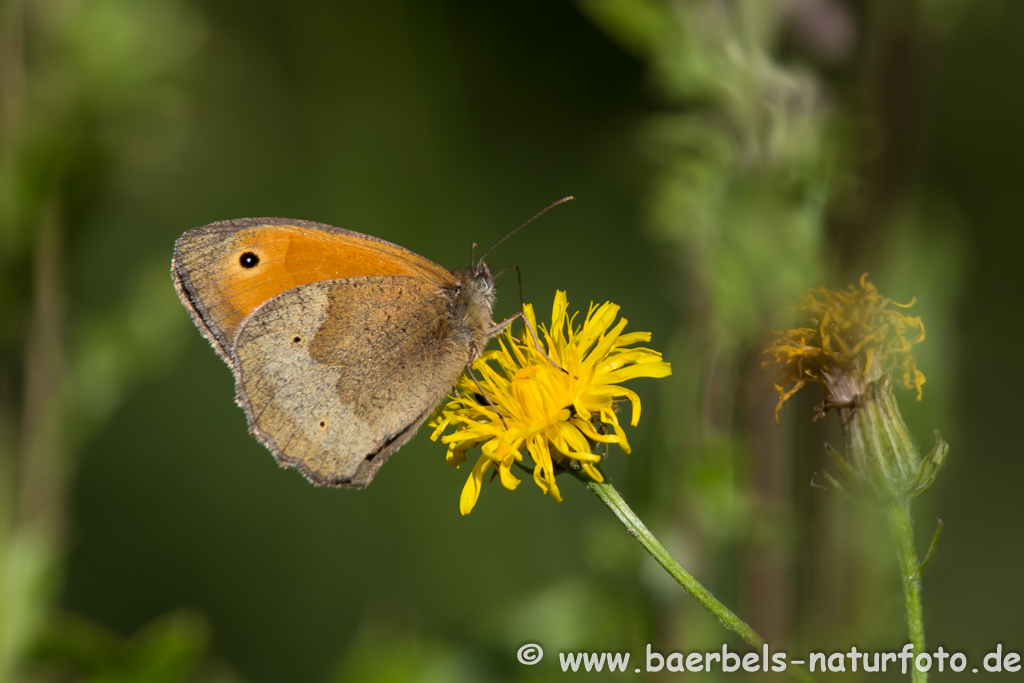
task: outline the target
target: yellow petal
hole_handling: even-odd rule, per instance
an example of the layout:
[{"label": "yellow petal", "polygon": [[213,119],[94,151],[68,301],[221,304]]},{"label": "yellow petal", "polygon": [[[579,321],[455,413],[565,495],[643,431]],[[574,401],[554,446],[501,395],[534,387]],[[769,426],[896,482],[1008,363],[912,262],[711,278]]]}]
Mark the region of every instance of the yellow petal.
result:
[{"label": "yellow petal", "polygon": [[503,464],[498,468],[501,483],[507,490],[515,490],[521,482],[521,480],[512,474],[509,465]]},{"label": "yellow petal", "polygon": [[583,463],[582,468],[587,473],[590,478],[599,483],[603,482],[604,478],[601,472],[595,467],[589,463]]},{"label": "yellow petal", "polygon": [[669,363],[662,361],[649,362],[632,365],[612,371],[603,375],[600,379],[601,383],[614,384],[618,384],[625,381],[639,377],[661,378],[671,375],[671,367]]},{"label": "yellow petal", "polygon": [[573,421],[574,426],[582,432],[588,439],[602,443],[616,443],[619,441],[618,437],[612,434],[601,434],[595,429],[589,420],[578,419]]},{"label": "yellow petal", "polygon": [[460,511],[462,515],[468,515],[475,505],[481,492],[483,476],[486,471],[491,465],[492,461],[484,456],[481,456],[478,460],[464,486],[460,499]]}]

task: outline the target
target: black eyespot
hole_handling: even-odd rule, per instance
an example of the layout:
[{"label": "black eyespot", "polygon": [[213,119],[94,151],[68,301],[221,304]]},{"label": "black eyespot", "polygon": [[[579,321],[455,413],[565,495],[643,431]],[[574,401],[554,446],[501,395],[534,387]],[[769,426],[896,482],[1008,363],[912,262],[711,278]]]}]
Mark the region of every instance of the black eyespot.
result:
[{"label": "black eyespot", "polygon": [[322,420],[319,424],[319,425],[321,428],[325,427],[325,422],[323,421]]},{"label": "black eyespot", "polygon": [[249,269],[253,268],[259,264],[259,257],[254,252],[244,252],[241,256],[239,261],[241,266],[244,268]]},{"label": "black eyespot", "polygon": [[296,343],[300,343],[301,341],[301,337],[297,336],[296,335],[293,339],[293,342]]}]

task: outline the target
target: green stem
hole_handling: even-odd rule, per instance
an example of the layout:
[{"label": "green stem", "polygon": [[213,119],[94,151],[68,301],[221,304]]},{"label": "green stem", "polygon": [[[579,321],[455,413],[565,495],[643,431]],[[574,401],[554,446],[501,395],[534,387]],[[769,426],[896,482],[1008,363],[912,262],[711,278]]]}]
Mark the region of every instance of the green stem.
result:
[{"label": "green stem", "polygon": [[614,487],[608,482],[599,483],[585,478],[581,478],[588,488],[613,512],[626,527],[628,532],[654,557],[682,587],[721,622],[724,626],[738,635],[751,647],[757,649],[761,648],[765,642],[763,638],[717,599],[680,565],[629,507]]},{"label": "green stem", "polygon": [[[913,525],[909,498],[890,505],[887,509],[888,522],[896,547],[904,592],[909,638],[914,647],[915,657],[925,651],[925,641],[922,611],[920,569],[914,543]],[[925,683],[927,679],[927,672],[918,671],[915,665],[911,670],[914,683]]]},{"label": "green stem", "polygon": [[[755,650],[762,649],[767,642],[747,624],[716,598],[688,572],[678,562],[664,547],[626,503],[616,489],[608,482],[596,482],[576,471],[570,470],[573,475],[590,489],[616,516],[623,523],[627,530],[682,587],[727,628],[738,635]],[[800,667],[789,665],[786,670],[799,680],[813,683],[813,677]]]}]

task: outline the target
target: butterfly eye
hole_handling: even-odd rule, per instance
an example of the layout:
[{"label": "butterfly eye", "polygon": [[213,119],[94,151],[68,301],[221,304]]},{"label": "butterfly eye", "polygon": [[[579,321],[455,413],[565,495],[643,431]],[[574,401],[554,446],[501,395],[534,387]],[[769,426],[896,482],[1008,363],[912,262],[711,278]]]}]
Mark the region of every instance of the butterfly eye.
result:
[{"label": "butterfly eye", "polygon": [[239,262],[242,267],[248,269],[254,268],[259,262],[259,257],[254,252],[244,252],[240,257]]}]

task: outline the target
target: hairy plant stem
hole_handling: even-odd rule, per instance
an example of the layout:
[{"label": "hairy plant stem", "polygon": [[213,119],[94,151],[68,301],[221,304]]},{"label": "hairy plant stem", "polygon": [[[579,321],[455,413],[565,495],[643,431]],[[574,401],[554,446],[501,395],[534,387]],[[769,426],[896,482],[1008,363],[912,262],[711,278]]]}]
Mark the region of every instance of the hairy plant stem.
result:
[{"label": "hairy plant stem", "polygon": [[[911,514],[910,499],[905,499],[889,505],[886,510],[890,530],[896,547],[904,594],[909,638],[914,647],[915,657],[925,651],[925,638],[922,612],[920,566],[914,544],[913,522]],[[911,666],[913,683],[925,683],[927,679],[927,672],[918,670],[916,666]]]},{"label": "hairy plant stem", "polygon": [[[763,650],[767,658],[767,645],[765,640],[747,624],[716,598],[679,563],[665,548],[627,504],[612,484],[606,482],[596,482],[579,472],[570,470],[572,474],[602,501],[624,525],[626,529],[677,582],[708,611],[716,617],[726,628],[740,636],[752,649]],[[786,671],[799,680],[811,683],[815,680],[802,668],[787,664]]]},{"label": "hairy plant stem", "polygon": [[[895,548],[903,587],[909,638],[916,656],[926,651],[921,599],[921,566],[915,549],[911,503],[913,497],[928,488],[942,464],[948,447],[939,437],[934,450],[923,458],[910,436],[892,391],[891,382],[874,383],[852,405],[838,408],[849,461],[832,456],[846,470],[847,478],[866,483],[873,492],[874,500],[886,501],[884,507]],[[913,666],[911,670],[914,683],[926,683],[928,673]]]}]

